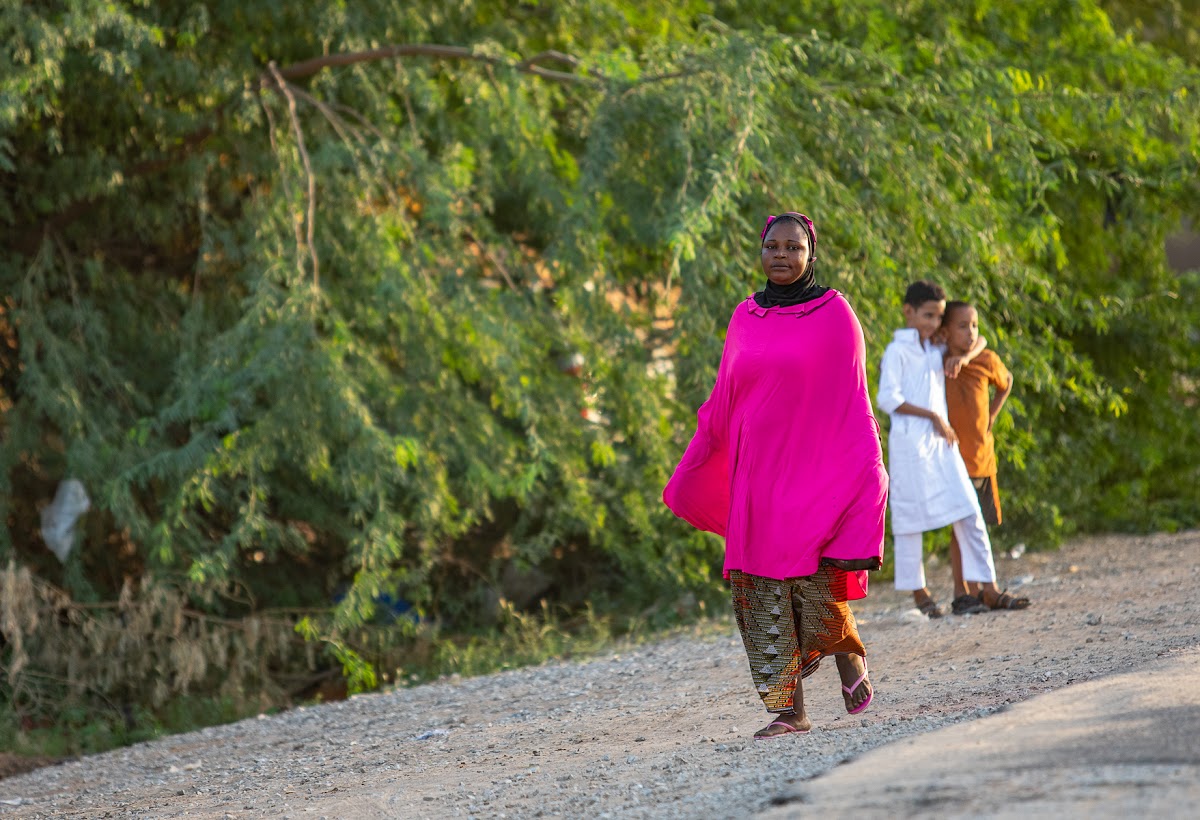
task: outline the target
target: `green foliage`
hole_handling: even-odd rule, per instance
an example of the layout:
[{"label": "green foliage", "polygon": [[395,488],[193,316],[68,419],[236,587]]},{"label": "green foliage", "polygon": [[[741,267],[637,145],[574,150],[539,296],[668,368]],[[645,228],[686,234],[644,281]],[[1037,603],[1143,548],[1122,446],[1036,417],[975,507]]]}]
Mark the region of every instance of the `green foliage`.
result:
[{"label": "green foliage", "polygon": [[1109,16],[1117,33],[1128,32],[1131,38],[1151,41],[1158,47],[1172,52],[1195,65],[1200,59],[1200,7],[1186,0],[1102,0],[1100,5]]},{"label": "green foliage", "polygon": [[[674,2],[666,10],[615,0],[544,3],[96,3],[10,4],[0,15],[0,180],[1,387],[6,408],[0,454],[0,558],[16,557],[81,600],[113,600],[127,579],[194,590],[192,605],[214,617],[238,618],[272,607],[335,610],[307,623],[358,688],[369,688],[383,652],[354,637],[374,623],[410,648],[442,629],[492,628],[512,637],[533,629],[520,613],[545,596],[576,612],[600,598],[636,608],[714,589],[721,544],[678,523],[657,498],[712,381],[730,309],[759,285],[755,239],[765,213],[798,207],[815,216],[822,246],[821,277],[851,297],[877,362],[910,279],[931,276],[980,306],[985,335],[1017,375],[1017,389],[999,425],[1007,536],[1047,544],[1074,528],[1185,527],[1200,524],[1196,405],[1200,363],[1198,279],[1167,268],[1163,240],[1198,209],[1200,90],[1193,49],[1124,34],[1145,16],[1130,3],[1111,19],[1093,0],[1000,3]],[[80,477],[94,500],[80,549],[63,568],[37,543],[37,512],[63,476]],[[409,53],[302,71],[303,61],[391,44],[442,44],[467,50]],[[562,363],[578,353],[580,376]]]},{"label": "green foliage", "polygon": [[0,747],[23,756],[43,756],[58,758],[99,753],[116,747],[149,741],[162,736],[190,731],[207,726],[236,721],[261,713],[227,697],[188,695],[173,700],[159,713],[140,705],[132,705],[126,715],[114,710],[99,711],[83,704],[57,712],[52,723],[30,725],[23,723],[13,711],[7,710],[0,716]]}]

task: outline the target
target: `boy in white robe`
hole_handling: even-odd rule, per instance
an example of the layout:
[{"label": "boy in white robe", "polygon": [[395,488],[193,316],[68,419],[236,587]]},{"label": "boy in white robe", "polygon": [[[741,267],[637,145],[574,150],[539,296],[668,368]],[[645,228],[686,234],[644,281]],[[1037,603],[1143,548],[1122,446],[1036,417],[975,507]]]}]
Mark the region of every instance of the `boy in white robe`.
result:
[{"label": "boy in white robe", "polygon": [[938,284],[920,280],[908,286],[903,307],[907,327],[896,331],[883,356],[877,405],[891,417],[889,440],[890,507],[894,543],[895,589],[913,591],[915,605],[931,619],[945,615],[926,588],[922,552],[924,532],[951,525],[961,548],[964,580],[989,584],[996,579],[989,539],[977,497],[957,447],[957,437],[948,420],[944,377],[957,375],[959,369],[987,345],[981,337],[966,357],[946,357],[946,347],[931,341],[939,329],[945,309],[945,292]]}]

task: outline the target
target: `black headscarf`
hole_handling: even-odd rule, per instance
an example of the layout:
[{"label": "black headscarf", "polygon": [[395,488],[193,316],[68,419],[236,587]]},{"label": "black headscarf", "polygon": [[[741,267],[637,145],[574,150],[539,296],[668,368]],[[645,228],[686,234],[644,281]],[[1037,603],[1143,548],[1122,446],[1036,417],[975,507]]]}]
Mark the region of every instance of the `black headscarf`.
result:
[{"label": "black headscarf", "polygon": [[760,241],[764,241],[768,231],[776,220],[787,220],[795,222],[801,226],[808,236],[810,244],[810,258],[804,271],[798,279],[787,285],[777,285],[768,279],[763,290],[754,294],[755,301],[761,307],[786,307],[810,301],[824,295],[830,288],[816,284],[815,269],[817,239],[812,221],[806,216],[797,212],[787,212],[776,216],[768,216],[767,221],[760,235]]}]

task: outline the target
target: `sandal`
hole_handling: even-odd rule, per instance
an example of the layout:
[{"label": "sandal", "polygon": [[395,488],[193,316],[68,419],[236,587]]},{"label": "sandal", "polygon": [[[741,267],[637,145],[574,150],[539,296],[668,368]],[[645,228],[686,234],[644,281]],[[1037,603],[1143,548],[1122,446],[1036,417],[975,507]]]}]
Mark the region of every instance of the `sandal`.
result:
[{"label": "sandal", "polygon": [[1002,591],[994,604],[986,605],[992,610],[1002,609],[1013,610],[1019,610],[1027,608],[1031,605],[1030,599],[1026,597],[1015,597],[1006,591]]},{"label": "sandal", "polygon": [[[801,729],[791,724],[784,721],[773,721],[765,727],[754,734],[754,739],[759,740],[770,739],[784,736],[790,734],[809,734],[812,729]],[[767,733],[774,727],[783,727],[783,731],[771,732]]]},{"label": "sandal", "polygon": [[[870,687],[866,665],[864,658],[864,672],[850,687],[842,686],[843,693],[853,699],[854,693],[865,680]],[[867,708],[873,699],[874,691],[872,686],[867,698],[860,704],[856,707],[852,709],[847,704],[847,714],[852,715],[859,714]]]},{"label": "sandal", "polygon": [[917,605],[918,610],[931,619],[941,618],[945,616],[945,612],[931,597],[923,602]]},{"label": "sandal", "polygon": [[956,615],[975,614],[986,612],[991,609],[978,597],[971,594],[965,594],[953,599],[951,607],[952,613]]}]

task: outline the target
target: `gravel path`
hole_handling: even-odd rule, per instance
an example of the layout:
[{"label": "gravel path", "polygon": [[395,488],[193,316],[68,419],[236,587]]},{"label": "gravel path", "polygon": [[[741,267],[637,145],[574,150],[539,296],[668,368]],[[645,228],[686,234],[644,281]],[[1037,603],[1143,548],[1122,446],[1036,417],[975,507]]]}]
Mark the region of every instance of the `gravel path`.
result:
[{"label": "gravel path", "polygon": [[[175,736],[0,780],[0,817],[535,817],[548,816],[733,818],[766,811],[781,794],[841,763],[891,741],[984,716],[1043,692],[1123,671],[1200,644],[1200,609],[1193,603],[1200,574],[1200,531],[1173,535],[1089,538],[1072,542],[1058,552],[997,561],[1002,580],[1035,600],[1035,608],[929,621],[911,609],[911,598],[880,584],[856,607],[877,693],[868,712],[846,716],[833,662],[806,681],[806,702],[815,727],[812,735],[755,742],[750,735],[765,722],[731,616],[707,627],[584,662],[558,663],[471,679],[452,679]],[[949,599],[949,568],[930,566],[933,590]]]},{"label": "gravel path", "polygon": [[842,816],[847,813],[847,795],[852,795],[854,820],[915,820],[934,817],[950,820],[1027,820],[1031,818],[1085,818],[1089,820],[1127,820],[1134,817],[1195,820],[1200,796],[1200,649],[1194,648],[1151,659],[1128,672],[1108,675],[1040,695],[985,718],[961,723],[880,747],[776,797],[777,805],[759,820],[790,820],[797,817]]}]

